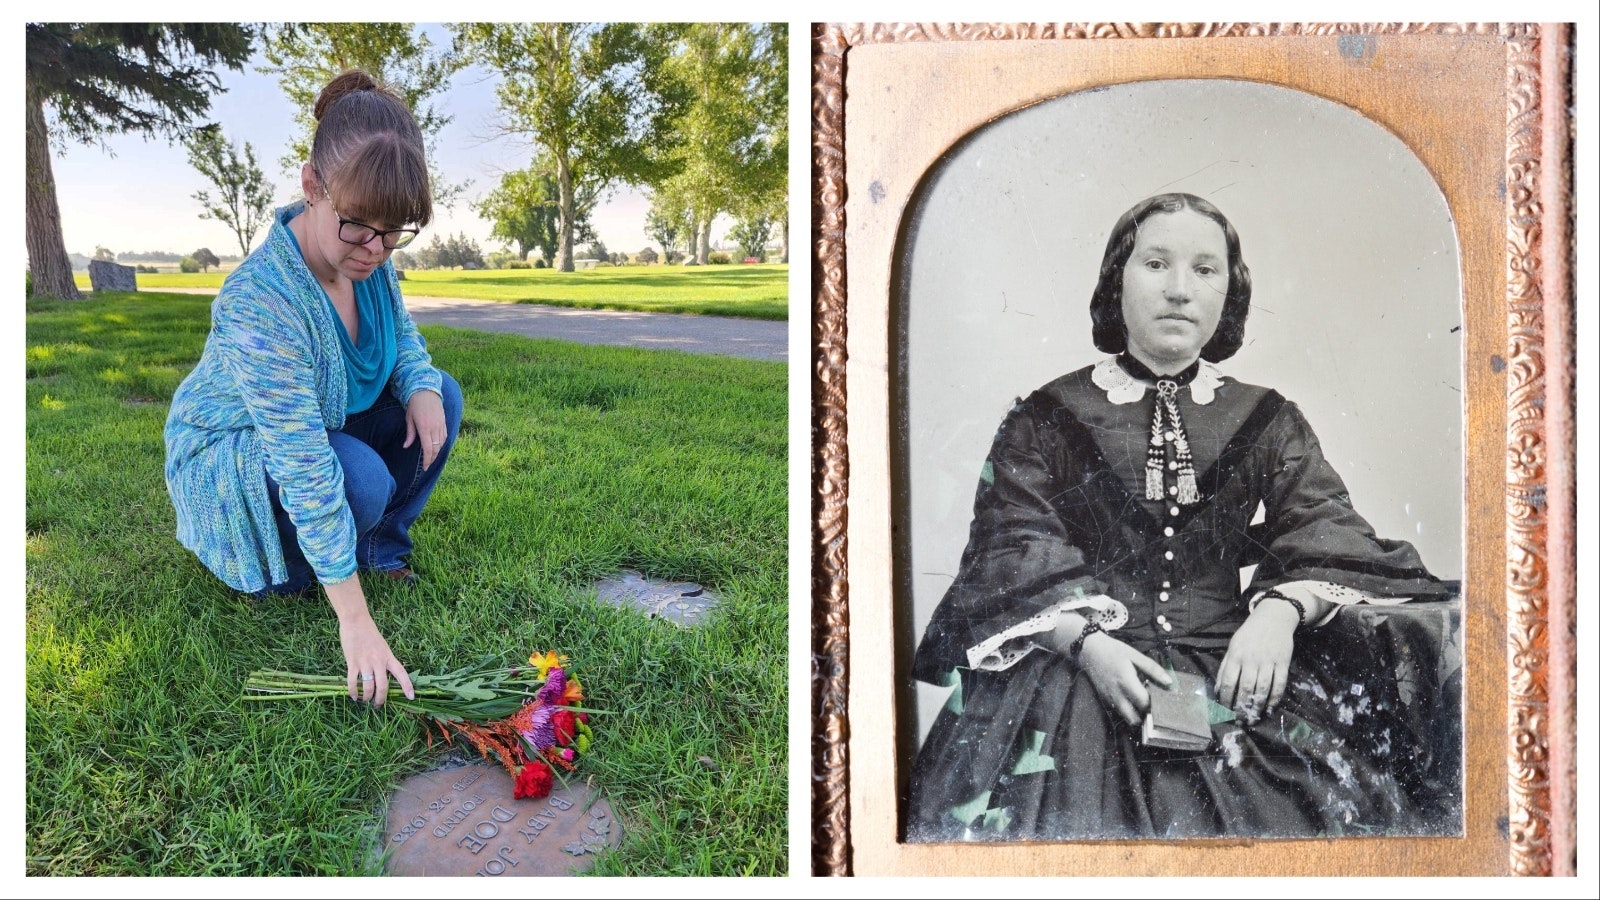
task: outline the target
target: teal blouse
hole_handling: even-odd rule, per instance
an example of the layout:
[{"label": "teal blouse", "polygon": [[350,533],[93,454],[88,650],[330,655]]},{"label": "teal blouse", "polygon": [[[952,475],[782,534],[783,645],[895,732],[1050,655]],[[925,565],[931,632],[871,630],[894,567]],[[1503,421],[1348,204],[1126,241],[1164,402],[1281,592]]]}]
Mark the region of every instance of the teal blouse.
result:
[{"label": "teal blouse", "polygon": [[[356,414],[369,409],[380,396],[394,369],[396,354],[392,300],[387,279],[370,276],[364,280],[353,284],[359,324],[357,341],[352,341],[344,327],[337,329],[347,384],[347,414]],[[324,290],[324,297],[337,322],[337,310]],[[288,231],[289,238],[303,258],[303,253],[292,231]]]}]

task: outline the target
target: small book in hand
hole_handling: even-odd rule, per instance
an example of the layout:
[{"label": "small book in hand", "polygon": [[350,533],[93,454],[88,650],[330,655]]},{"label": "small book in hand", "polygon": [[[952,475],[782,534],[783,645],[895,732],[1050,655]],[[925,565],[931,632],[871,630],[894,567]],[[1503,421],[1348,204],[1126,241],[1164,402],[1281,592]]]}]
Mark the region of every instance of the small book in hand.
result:
[{"label": "small book in hand", "polygon": [[1211,743],[1211,702],[1208,698],[1206,681],[1203,676],[1168,670],[1173,683],[1172,688],[1164,688],[1158,684],[1149,684],[1150,707],[1141,728],[1141,742],[1147,745],[1171,749],[1204,751]]}]

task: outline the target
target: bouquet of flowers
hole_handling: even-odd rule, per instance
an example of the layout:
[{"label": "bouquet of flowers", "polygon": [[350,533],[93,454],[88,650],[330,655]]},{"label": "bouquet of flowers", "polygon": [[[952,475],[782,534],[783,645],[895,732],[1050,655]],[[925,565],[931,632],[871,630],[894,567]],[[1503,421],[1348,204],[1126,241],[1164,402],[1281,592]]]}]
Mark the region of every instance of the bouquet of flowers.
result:
[{"label": "bouquet of flowers", "polygon": [[[515,780],[514,795],[517,799],[547,797],[558,772],[574,772],[578,758],[588,752],[593,739],[588,710],[582,709],[583,689],[577,678],[567,673],[567,658],[552,651],[532,653],[526,666],[504,666],[488,662],[440,675],[413,676],[414,700],[391,694],[388,705],[417,716],[423,722],[430,747],[436,730],[448,744],[461,737],[488,759],[496,759]],[[347,682],[343,677],[272,671],[253,671],[246,680],[245,700],[256,701],[348,696]]]}]

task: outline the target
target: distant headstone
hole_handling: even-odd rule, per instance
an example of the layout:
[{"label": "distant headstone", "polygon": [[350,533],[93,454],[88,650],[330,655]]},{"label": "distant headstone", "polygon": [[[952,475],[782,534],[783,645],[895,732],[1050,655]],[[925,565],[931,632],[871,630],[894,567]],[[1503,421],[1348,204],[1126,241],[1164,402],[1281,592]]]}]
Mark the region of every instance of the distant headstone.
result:
[{"label": "distant headstone", "polygon": [[396,275],[397,280],[406,280],[406,276],[405,271],[398,268],[394,270]]},{"label": "distant headstone", "polygon": [[396,876],[555,876],[576,874],[593,868],[593,854],[619,845],[622,832],[609,803],[588,786],[569,777],[570,787],[559,784],[545,799],[513,799],[513,779],[502,767],[482,762],[415,775],[405,780],[391,797],[384,836],[385,871]]},{"label": "distant headstone", "polygon": [[137,291],[135,268],[101,260],[93,260],[87,265],[93,292],[108,291]]},{"label": "distant headstone", "polygon": [[625,571],[597,583],[597,594],[600,600],[618,607],[638,609],[650,617],[663,618],[683,626],[696,625],[702,623],[716,602],[716,596],[700,585],[690,582],[669,582],[652,580],[635,571]]}]

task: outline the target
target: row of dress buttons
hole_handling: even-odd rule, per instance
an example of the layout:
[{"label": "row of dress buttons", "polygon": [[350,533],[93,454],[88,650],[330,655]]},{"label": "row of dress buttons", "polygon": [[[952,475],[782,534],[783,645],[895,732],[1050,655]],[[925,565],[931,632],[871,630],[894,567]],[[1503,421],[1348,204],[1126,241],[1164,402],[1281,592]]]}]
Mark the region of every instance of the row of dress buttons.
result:
[{"label": "row of dress buttons", "polygon": [[[1163,590],[1159,594],[1159,600],[1164,603],[1170,600],[1170,592],[1171,584],[1170,580],[1163,580],[1162,585]],[[1164,631],[1168,632],[1172,631],[1172,626],[1164,614],[1157,616],[1156,622]],[[1168,510],[1170,518],[1180,515],[1180,507],[1174,503]],[[1172,538],[1175,533],[1173,526],[1166,526],[1163,530],[1164,537]],[[1164,434],[1165,441],[1170,442],[1175,440],[1176,434],[1170,430]],[[1174,560],[1174,552],[1168,549],[1164,554],[1164,558],[1169,562]],[[1176,471],[1178,467],[1177,461],[1168,461],[1168,467],[1169,471]],[[1168,487],[1168,495],[1176,495],[1178,489],[1176,485],[1172,485]]]},{"label": "row of dress buttons", "polygon": [[[1170,599],[1171,580],[1163,580],[1158,598],[1160,602],[1167,603]],[[1171,632],[1172,626],[1165,615],[1158,615],[1156,621],[1164,631]],[[1174,557],[1173,551],[1167,550],[1164,555],[1166,560],[1171,561]],[[1174,531],[1169,527],[1165,531],[1166,535],[1170,537]]]}]

